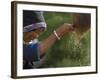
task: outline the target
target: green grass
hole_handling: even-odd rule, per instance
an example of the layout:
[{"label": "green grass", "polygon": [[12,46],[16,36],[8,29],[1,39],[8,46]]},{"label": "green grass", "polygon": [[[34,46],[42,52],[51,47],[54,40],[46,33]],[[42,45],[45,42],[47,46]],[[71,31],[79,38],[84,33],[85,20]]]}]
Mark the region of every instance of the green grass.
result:
[{"label": "green grass", "polygon": [[[62,40],[56,42],[48,51],[46,55],[46,64],[43,65],[43,67],[67,67],[82,66],[86,66],[90,65],[90,32],[91,31],[87,32],[85,36],[83,36],[85,37],[81,39],[80,44],[81,45],[75,45],[75,40],[73,36],[71,35],[73,34],[68,34],[65,36],[64,36]],[[48,37],[53,31],[55,29],[61,25],[66,22],[71,23],[72,21],[72,15],[70,13],[66,13],[50,12],[45,12],[44,15],[47,25],[48,26],[46,31],[41,35],[39,39],[41,40],[39,41],[41,41]]]}]

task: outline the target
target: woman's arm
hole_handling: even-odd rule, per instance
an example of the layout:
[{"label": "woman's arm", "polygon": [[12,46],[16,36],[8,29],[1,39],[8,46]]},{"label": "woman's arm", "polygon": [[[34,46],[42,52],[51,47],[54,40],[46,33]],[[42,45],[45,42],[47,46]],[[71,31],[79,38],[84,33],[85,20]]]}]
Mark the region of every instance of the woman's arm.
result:
[{"label": "woman's arm", "polygon": [[56,28],[56,32],[54,32],[47,38],[42,42],[41,43],[39,46],[39,48],[41,55],[40,53],[41,56],[45,54],[50,47],[57,41],[55,40],[59,40],[59,38],[61,38],[69,32],[72,32],[74,30],[72,24],[65,23],[57,29]]}]

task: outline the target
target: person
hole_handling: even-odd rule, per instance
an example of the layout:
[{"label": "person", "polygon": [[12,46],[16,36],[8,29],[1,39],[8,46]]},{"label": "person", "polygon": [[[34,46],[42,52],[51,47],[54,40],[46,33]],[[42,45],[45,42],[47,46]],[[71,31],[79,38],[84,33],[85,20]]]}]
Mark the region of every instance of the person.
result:
[{"label": "person", "polygon": [[23,27],[24,25],[23,32],[23,41],[24,39],[23,44],[23,69],[31,69],[36,68],[42,65],[45,61],[45,57],[47,50],[51,47],[53,46],[56,41],[61,39],[62,37],[68,33],[73,31],[74,29],[72,24],[65,23],[63,24],[58,28],[52,32],[50,36],[49,36],[40,43],[38,40],[39,35],[41,35],[46,29],[47,25],[43,16],[43,12],[41,11],[30,11],[24,10],[23,13]]}]

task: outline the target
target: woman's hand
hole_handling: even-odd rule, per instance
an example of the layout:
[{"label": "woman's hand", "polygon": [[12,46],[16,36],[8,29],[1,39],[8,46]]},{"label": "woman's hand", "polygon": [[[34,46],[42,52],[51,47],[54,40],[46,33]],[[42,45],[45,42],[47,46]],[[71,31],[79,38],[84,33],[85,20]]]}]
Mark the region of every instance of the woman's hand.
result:
[{"label": "woman's hand", "polygon": [[73,24],[65,23],[57,29],[56,30],[57,35],[60,37],[61,37],[68,33],[69,32],[70,32],[74,31]]}]

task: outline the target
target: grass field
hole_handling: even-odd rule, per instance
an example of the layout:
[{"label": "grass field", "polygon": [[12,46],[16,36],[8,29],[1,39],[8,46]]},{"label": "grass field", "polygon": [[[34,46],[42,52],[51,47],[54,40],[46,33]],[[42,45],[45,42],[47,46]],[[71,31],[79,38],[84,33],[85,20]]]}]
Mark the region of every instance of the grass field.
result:
[{"label": "grass field", "polygon": [[[90,51],[90,31],[88,31],[82,39],[81,39],[79,44],[77,45],[75,44],[76,40],[75,42],[75,36],[72,35],[74,34],[68,34],[61,39],[61,40],[56,42],[48,51],[46,55],[46,64],[43,65],[43,67],[67,67],[82,66],[86,66],[90,65],[91,61],[90,63],[90,54],[91,56]],[[71,23],[72,21],[72,15],[70,13],[66,13],[50,12],[45,12],[44,15],[47,25],[48,26],[46,31],[40,36],[39,40],[41,41],[48,37],[53,31],[54,30],[61,25],[66,22]]]}]

